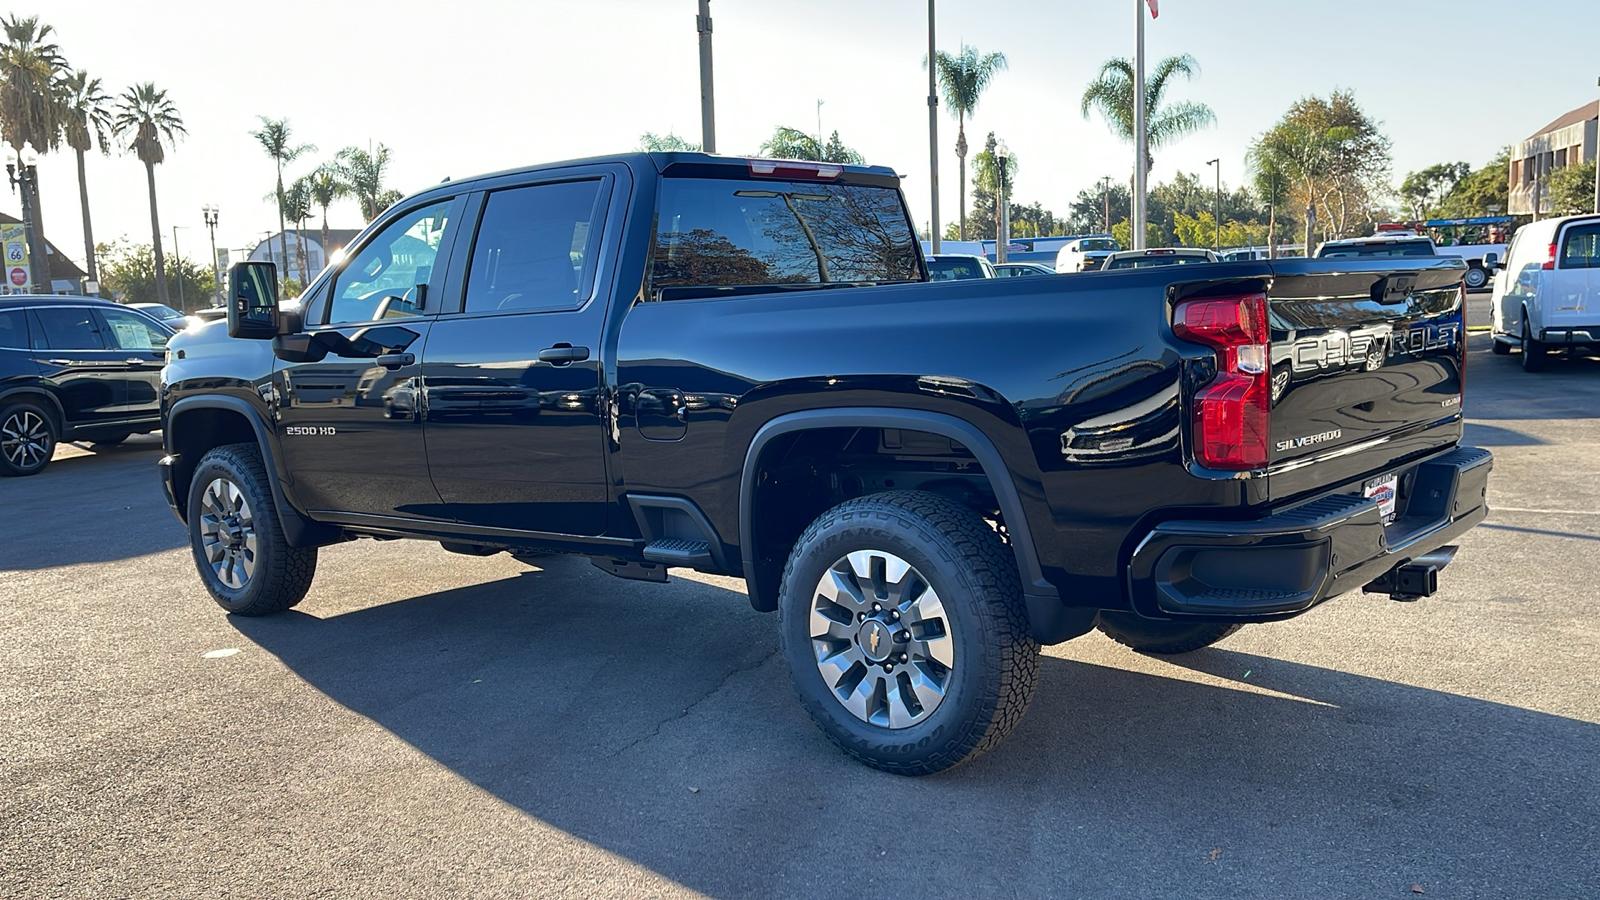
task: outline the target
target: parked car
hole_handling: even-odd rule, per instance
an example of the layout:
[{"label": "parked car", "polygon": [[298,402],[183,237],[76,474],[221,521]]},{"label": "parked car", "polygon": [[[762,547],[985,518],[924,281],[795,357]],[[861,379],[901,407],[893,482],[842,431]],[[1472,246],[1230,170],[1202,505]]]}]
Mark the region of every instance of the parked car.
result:
[{"label": "parked car", "polygon": [[1315,259],[1333,258],[1430,257],[1439,255],[1431,238],[1413,233],[1380,233],[1372,236],[1332,240],[1324,242],[1317,247]]},{"label": "parked car", "polygon": [[1212,250],[1199,248],[1151,248],[1153,249],[1120,251],[1109,255],[1105,260],[1102,269],[1106,271],[1213,262],[1218,262],[1218,256]]},{"label": "parked car", "polygon": [[1520,348],[1522,367],[1529,372],[1544,369],[1548,351],[1565,348],[1585,352],[1600,350],[1600,215],[1579,215],[1539,220],[1523,226],[1515,234],[1503,262],[1487,253],[1483,264],[1495,273],[1491,307],[1492,350],[1499,355],[1509,353],[1513,346]]},{"label": "parked car", "polygon": [[1113,237],[1108,235],[1083,237],[1068,242],[1057,251],[1055,269],[1056,273],[1077,273],[1097,270],[1101,267],[1107,257],[1121,249]]},{"label": "parked car", "polygon": [[130,303],[125,306],[131,309],[137,309],[165,324],[176,331],[181,331],[189,323],[189,317],[175,309],[159,303]]},{"label": "parked car", "polygon": [[997,277],[1011,277],[1041,275],[1051,275],[1056,274],[1053,268],[1037,263],[1020,262],[1016,263],[1009,262],[993,265]]},{"label": "parked car", "polygon": [[997,277],[993,264],[983,257],[957,254],[942,254],[926,257],[927,270],[930,281],[943,281],[990,278]]},{"label": "parked car", "polygon": [[[1290,618],[1354,589],[1410,600],[1433,593],[1458,537],[1484,518],[1490,453],[1460,444],[1464,352],[1460,260],[1244,262],[1078,278],[973,278],[930,284],[897,174],[886,168],[665,153],[600,157],[444,182],[391,206],[308,289],[300,311],[278,307],[271,263],[235,265],[228,318],[176,336],[164,379],[163,492],[187,530],[200,585],[224,610],[247,617],[285,611],[307,595],[320,547],[357,537],[431,539],[460,554],[578,554],[618,577],[664,582],[673,566],[743,578],[753,608],[778,612],[778,644],[801,702],[828,739],[863,763],[904,775],[940,772],[994,746],[1019,722],[1039,679],[1039,648],[1099,630],[1142,653],[1179,654],[1219,642],[1245,624]],[[1304,372],[1273,398],[1269,368],[1281,344]],[[1349,335],[1380,326],[1393,338],[1357,357]],[[490,402],[477,409],[453,396],[469,385],[486,385]],[[523,408],[523,391],[539,392],[537,415],[501,415]],[[1407,289],[1379,308],[1372,292],[1397,282]],[[1232,733],[1240,743],[1271,741],[1273,734]],[[438,390],[451,415],[429,415]]]},{"label": "parked car", "polygon": [[12,295],[0,297],[0,476],[36,475],[48,466],[58,441],[89,441],[102,446],[118,444],[131,435],[160,428],[159,379],[168,340],[176,331],[143,312],[108,301],[79,297]]}]

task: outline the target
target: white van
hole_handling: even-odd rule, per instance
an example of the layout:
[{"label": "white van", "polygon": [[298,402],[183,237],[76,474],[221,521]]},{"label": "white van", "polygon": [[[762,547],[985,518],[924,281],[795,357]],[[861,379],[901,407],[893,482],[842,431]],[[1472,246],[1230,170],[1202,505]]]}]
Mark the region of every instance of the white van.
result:
[{"label": "white van", "polygon": [[1108,256],[1122,249],[1110,235],[1080,237],[1069,241],[1060,248],[1056,256],[1055,269],[1057,273],[1077,273],[1097,270]]},{"label": "white van", "polygon": [[1485,268],[1496,271],[1492,300],[1493,352],[1507,354],[1514,345],[1521,349],[1523,369],[1530,371],[1543,369],[1549,349],[1564,347],[1600,350],[1600,220],[1600,215],[1579,215],[1540,220],[1518,229],[1503,261],[1485,256]]}]

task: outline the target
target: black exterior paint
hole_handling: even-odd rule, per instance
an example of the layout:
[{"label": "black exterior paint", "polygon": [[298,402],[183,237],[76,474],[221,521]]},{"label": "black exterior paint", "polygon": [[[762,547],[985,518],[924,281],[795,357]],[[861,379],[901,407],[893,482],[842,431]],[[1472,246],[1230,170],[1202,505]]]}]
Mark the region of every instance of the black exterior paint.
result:
[{"label": "black exterior paint", "polygon": [[[1463,267],[1456,259],[1245,262],[1038,278],[802,290],[728,291],[697,299],[649,301],[647,275],[662,171],[744,177],[744,162],[684,154],[637,155],[540,167],[444,184],[396,206],[394,214],[453,197],[462,211],[422,316],[373,324],[414,331],[415,365],[386,371],[367,358],[317,363],[345,369],[353,405],[319,407],[300,381],[310,369],[240,350],[211,330],[180,341],[196,358],[170,366],[164,391],[172,453],[185,426],[179,413],[225,397],[248,403],[284,452],[272,454],[285,499],[296,509],[353,533],[413,536],[565,550],[612,558],[642,560],[643,535],[627,495],[685,498],[704,513],[726,574],[751,573],[750,520],[772,512],[755,508],[746,475],[762,429],[785,417],[828,416],[840,410],[893,409],[914,420],[958,423],[978,457],[1000,461],[981,466],[1012,527],[1031,596],[1087,609],[1130,607],[1126,573],[1136,548],[1161,522],[1255,520],[1324,493],[1359,489],[1360,479],[1436,455],[1460,437],[1459,372],[1462,311],[1455,292]],[[1173,337],[1172,310],[1183,299],[1254,292],[1270,298],[1274,352],[1379,323],[1393,336],[1379,365],[1291,370],[1273,415],[1274,440],[1338,429],[1342,435],[1305,450],[1275,452],[1267,469],[1252,473],[1207,471],[1195,464],[1188,437],[1193,395],[1216,368],[1211,350]],[[486,190],[584,177],[605,177],[612,188],[598,262],[582,305],[573,311],[462,314],[467,244]],[[564,345],[591,350],[580,362],[542,362],[539,351]],[[335,428],[336,436],[287,438],[282,429],[294,422]],[[896,183],[888,170],[849,170],[845,178],[882,186]],[[1415,287],[1386,304],[1385,280],[1399,273]],[[756,577],[751,602],[770,605]],[[179,481],[190,459],[166,467]],[[1455,342],[1428,339],[1454,328]]]}]

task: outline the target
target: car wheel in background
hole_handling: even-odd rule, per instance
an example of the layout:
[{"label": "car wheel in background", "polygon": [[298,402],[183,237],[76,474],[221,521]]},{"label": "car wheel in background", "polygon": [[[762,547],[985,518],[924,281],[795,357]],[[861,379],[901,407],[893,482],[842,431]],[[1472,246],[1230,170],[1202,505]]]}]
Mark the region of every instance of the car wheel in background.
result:
[{"label": "car wheel in background", "polygon": [[214,448],[201,457],[191,480],[187,505],[192,555],[202,580],[214,600],[228,612],[246,616],[266,615],[290,609],[304,597],[315,575],[317,548],[290,548],[285,540],[259,447],[245,442]]},{"label": "car wheel in background", "polygon": [[1545,344],[1531,337],[1531,327],[1525,311],[1522,318],[1522,325],[1520,341],[1522,368],[1528,372],[1539,372],[1545,369],[1547,362],[1547,348]]},{"label": "car wheel in background", "polygon": [[1032,697],[1038,675],[1039,647],[1031,635],[1014,556],[995,531],[978,514],[946,498],[924,492],[893,491],[850,500],[823,513],[800,536],[785,567],[780,594],[780,642],[797,694],[817,725],[843,751],[869,766],[895,774],[925,775],[951,768],[995,746],[1018,725]]},{"label": "car wheel in background", "polygon": [[1471,266],[1463,277],[1467,290],[1477,290],[1482,288],[1488,283],[1489,277],[1487,271],[1476,266]]},{"label": "car wheel in background", "polygon": [[0,406],[0,476],[25,476],[38,474],[49,464],[58,441],[56,426],[48,412],[38,405],[23,400]]},{"label": "car wheel in background", "polygon": [[1509,355],[1512,346],[1508,342],[1502,341],[1491,335],[1491,352],[1495,355]]}]

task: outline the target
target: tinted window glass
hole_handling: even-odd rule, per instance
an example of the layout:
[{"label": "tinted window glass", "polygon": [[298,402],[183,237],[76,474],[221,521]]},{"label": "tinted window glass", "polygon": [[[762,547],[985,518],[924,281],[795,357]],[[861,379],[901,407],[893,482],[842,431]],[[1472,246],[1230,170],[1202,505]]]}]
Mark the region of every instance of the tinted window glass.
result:
[{"label": "tinted window glass", "polygon": [[1565,233],[1561,255],[1560,268],[1600,268],[1600,223],[1570,226]]},{"label": "tinted window glass", "polygon": [[573,309],[579,305],[582,276],[598,242],[600,180],[534,186],[494,192],[488,198],[473,248],[466,290],[466,310],[470,312],[503,309]]},{"label": "tinted window glass", "polygon": [[35,335],[35,345],[45,349],[70,350],[84,349],[95,350],[106,349],[92,311],[84,307],[61,307],[57,308],[38,308],[34,310],[37,320],[43,329],[43,336]]},{"label": "tinted window glass", "polygon": [[1114,240],[1106,239],[1091,239],[1082,241],[1081,240],[1079,248],[1080,252],[1095,251],[1115,251],[1118,249]]},{"label": "tinted window glass", "polygon": [[110,328],[109,338],[116,348],[127,350],[164,350],[167,342],[167,335],[143,316],[125,310],[100,310]]},{"label": "tinted window glass", "polygon": [[26,313],[21,310],[0,310],[0,348],[23,349],[30,349]]},{"label": "tinted window glass", "polygon": [[1163,255],[1161,256],[1131,257],[1114,260],[1105,267],[1109,270],[1152,267],[1210,262],[1206,257],[1194,256]]},{"label": "tinted window glass", "polygon": [[331,306],[326,322],[334,324],[371,321],[417,315],[417,285],[430,285],[438,252],[448,225],[449,200],[401,215],[366,244],[337,275]]},{"label": "tinted window glass", "polygon": [[934,258],[926,260],[930,281],[936,281],[979,279],[986,277],[981,264],[975,259],[943,259]]},{"label": "tinted window glass", "polygon": [[1381,242],[1323,247],[1318,254],[1318,258],[1357,257],[1434,256],[1433,247],[1426,241]]},{"label": "tinted window glass", "polygon": [[825,282],[874,282],[919,280],[917,246],[897,191],[889,188],[768,180],[668,179],[663,182],[652,273],[654,288],[716,285],[802,284]]}]

